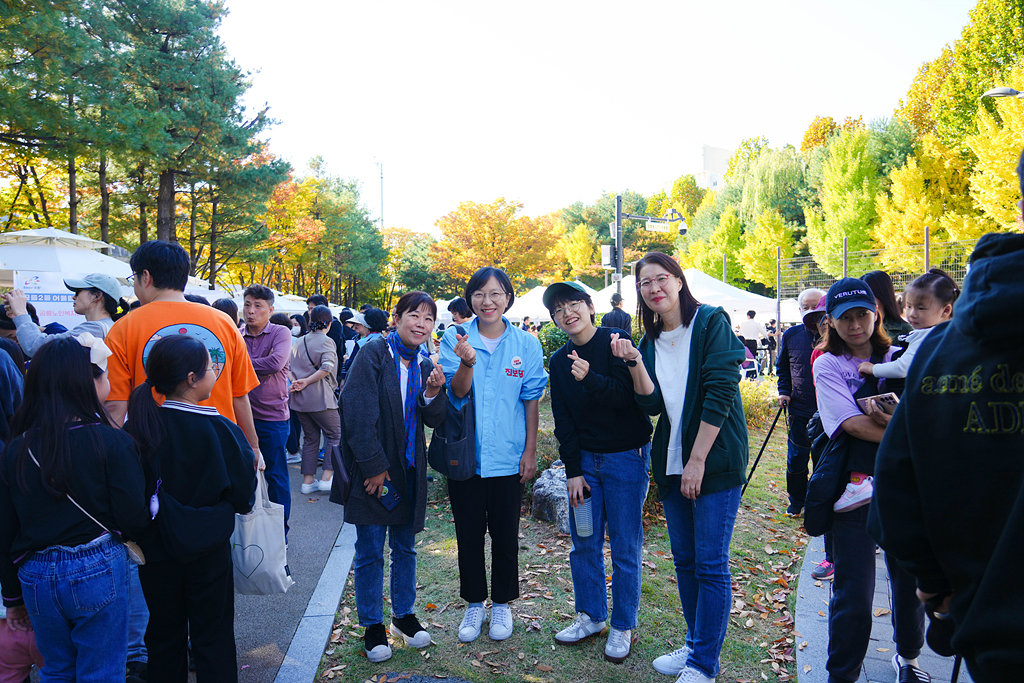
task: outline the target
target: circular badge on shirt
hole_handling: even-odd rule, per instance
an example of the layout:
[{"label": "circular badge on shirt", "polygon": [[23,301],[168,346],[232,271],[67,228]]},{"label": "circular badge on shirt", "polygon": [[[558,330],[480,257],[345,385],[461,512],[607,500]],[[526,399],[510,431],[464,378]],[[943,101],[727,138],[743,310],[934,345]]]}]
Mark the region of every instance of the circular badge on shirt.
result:
[{"label": "circular badge on shirt", "polygon": [[523,360],[518,356],[514,356],[511,361],[511,367],[514,369],[520,369],[523,365]]},{"label": "circular badge on shirt", "polygon": [[220,373],[226,363],[226,354],[224,346],[214,333],[202,326],[189,323],[182,323],[165,327],[155,332],[145,345],[143,351],[143,366],[145,367],[150,352],[154,344],[162,338],[177,335],[189,335],[201,341],[208,348],[213,365],[215,376],[219,378]]}]

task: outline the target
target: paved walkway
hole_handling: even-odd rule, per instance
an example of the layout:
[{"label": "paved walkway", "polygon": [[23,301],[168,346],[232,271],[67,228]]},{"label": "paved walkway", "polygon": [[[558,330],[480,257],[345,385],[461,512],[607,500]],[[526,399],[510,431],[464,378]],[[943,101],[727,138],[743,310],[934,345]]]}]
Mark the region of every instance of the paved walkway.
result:
[{"label": "paved walkway", "polygon": [[[794,638],[798,646],[805,641],[809,644],[802,650],[797,650],[797,668],[799,683],[825,683],[828,678],[826,667],[828,636],[828,602],[831,596],[832,581],[823,581],[818,588],[811,573],[817,563],[824,559],[823,538],[818,537],[810,539],[803,563],[799,584],[795,629],[801,635]],[[871,640],[858,683],[892,683],[898,679],[891,660],[896,653],[890,613],[873,617]],[[920,667],[930,674],[935,683],[947,682],[951,680],[954,659],[939,656],[926,647],[919,659]],[[876,581],[873,611],[891,609],[888,577],[883,554],[876,555]],[[972,683],[966,667],[962,665],[959,681],[966,683]]]},{"label": "paved walkway", "polygon": [[285,594],[269,596],[235,596],[235,630],[240,683],[308,683],[313,680],[333,624],[333,620],[350,567],[352,554],[345,551],[354,548],[354,528],[343,525],[343,507],[329,502],[329,493],[303,495],[299,492],[302,478],[297,464],[289,466],[292,497],[290,521],[288,562],[296,583]]}]

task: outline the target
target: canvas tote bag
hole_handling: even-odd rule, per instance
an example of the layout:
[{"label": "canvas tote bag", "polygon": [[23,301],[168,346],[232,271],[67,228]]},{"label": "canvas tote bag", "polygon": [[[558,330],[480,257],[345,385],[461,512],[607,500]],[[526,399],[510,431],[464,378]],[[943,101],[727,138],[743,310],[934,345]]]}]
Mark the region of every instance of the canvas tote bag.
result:
[{"label": "canvas tote bag", "polygon": [[269,500],[266,480],[263,472],[258,470],[255,501],[252,511],[246,514],[236,514],[234,531],[231,537],[231,552],[233,564],[234,584],[236,592],[247,595],[268,595],[286,592],[294,583],[286,567],[284,520],[284,506]]}]

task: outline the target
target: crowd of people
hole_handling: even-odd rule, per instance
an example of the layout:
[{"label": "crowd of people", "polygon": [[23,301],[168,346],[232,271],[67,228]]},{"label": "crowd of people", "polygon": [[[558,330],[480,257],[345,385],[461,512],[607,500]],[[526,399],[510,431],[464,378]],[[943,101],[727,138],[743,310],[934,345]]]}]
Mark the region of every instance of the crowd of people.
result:
[{"label": "crowd of people", "polygon": [[[870,637],[876,542],[884,551],[891,591],[895,674],[901,683],[930,681],[919,662],[927,618],[954,634],[932,648],[964,656],[976,681],[1008,680],[1024,663],[1024,633],[1014,617],[1024,598],[1014,571],[1024,527],[1024,423],[1019,288],[1024,236],[988,235],[978,243],[963,290],[938,268],[912,281],[899,299],[890,277],[880,270],[800,294],[801,326],[761,328],[752,311],[737,333],[724,310],[695,300],[677,260],[655,251],[636,262],[640,343],[619,299],[598,327],[593,300],[577,282],[548,286],[543,303],[568,341],[547,362],[534,329],[507,320],[516,293],[506,272],[490,265],[476,271],[449,307],[454,322],[436,338],[438,307],[428,292],[406,292],[389,313],[369,306],[333,316],[325,296],[311,296],[304,316],[276,314],[274,291],[257,283],[245,288],[242,304],[185,295],[189,258],[179,245],[150,240],[130,257],[137,307],[123,301],[118,280],[99,274],[64,281],[84,322],[70,330],[40,328],[22,291],[6,293],[0,381],[4,451],[0,460],[0,583],[7,618],[0,625],[0,681],[20,683],[34,663],[45,680],[185,682],[192,659],[199,683],[237,681],[231,537],[236,514],[249,512],[262,471],[270,500],[283,506],[286,544],[291,497],[288,464],[299,464],[302,494],[329,492],[356,530],[354,576],[357,614],[367,660],[380,663],[393,656],[388,635],[418,649],[434,641],[416,615],[417,534],[426,526],[428,429],[471,406],[476,471],[446,483],[456,530],[459,594],[466,604],[457,638],[505,640],[515,628],[510,604],[519,597],[519,518],[524,484],[536,476],[539,403],[548,388],[569,499],[575,620],[553,636],[565,647],[605,633],[604,659],[621,664],[631,653],[641,600],[644,504],[652,478],[663,506],[686,633],[684,645],[653,659],[652,668],[683,683],[715,681],[732,605],[729,552],[747,469],[748,433],[739,389],[743,365],[760,340],[776,340],[779,402],[788,412],[787,513],[826,533],[826,557],[813,574],[832,581],[827,669],[830,683],[858,680]],[[390,548],[390,600],[384,600],[384,543]],[[612,568],[609,610],[604,557],[607,538]]]}]

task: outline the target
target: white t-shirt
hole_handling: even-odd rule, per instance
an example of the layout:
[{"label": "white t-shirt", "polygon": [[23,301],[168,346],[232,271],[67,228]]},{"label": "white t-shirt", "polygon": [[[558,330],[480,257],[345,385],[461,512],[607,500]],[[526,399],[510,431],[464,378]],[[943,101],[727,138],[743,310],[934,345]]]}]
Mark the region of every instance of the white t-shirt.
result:
[{"label": "white t-shirt", "polygon": [[665,406],[664,416],[668,418],[670,423],[670,433],[666,469],[668,475],[681,474],[684,468],[682,456],[681,425],[689,368],[690,352],[693,324],[667,332],[663,330],[655,342],[655,370]]},{"label": "white t-shirt", "polygon": [[492,339],[485,336],[484,337],[481,333],[480,338],[485,347],[489,353],[493,354],[497,348],[501,340],[501,337],[496,338]]},{"label": "white t-shirt", "polygon": [[761,337],[765,337],[765,328],[754,320],[749,318],[747,318],[739,324],[740,331],[740,335],[749,341],[756,341]]}]

